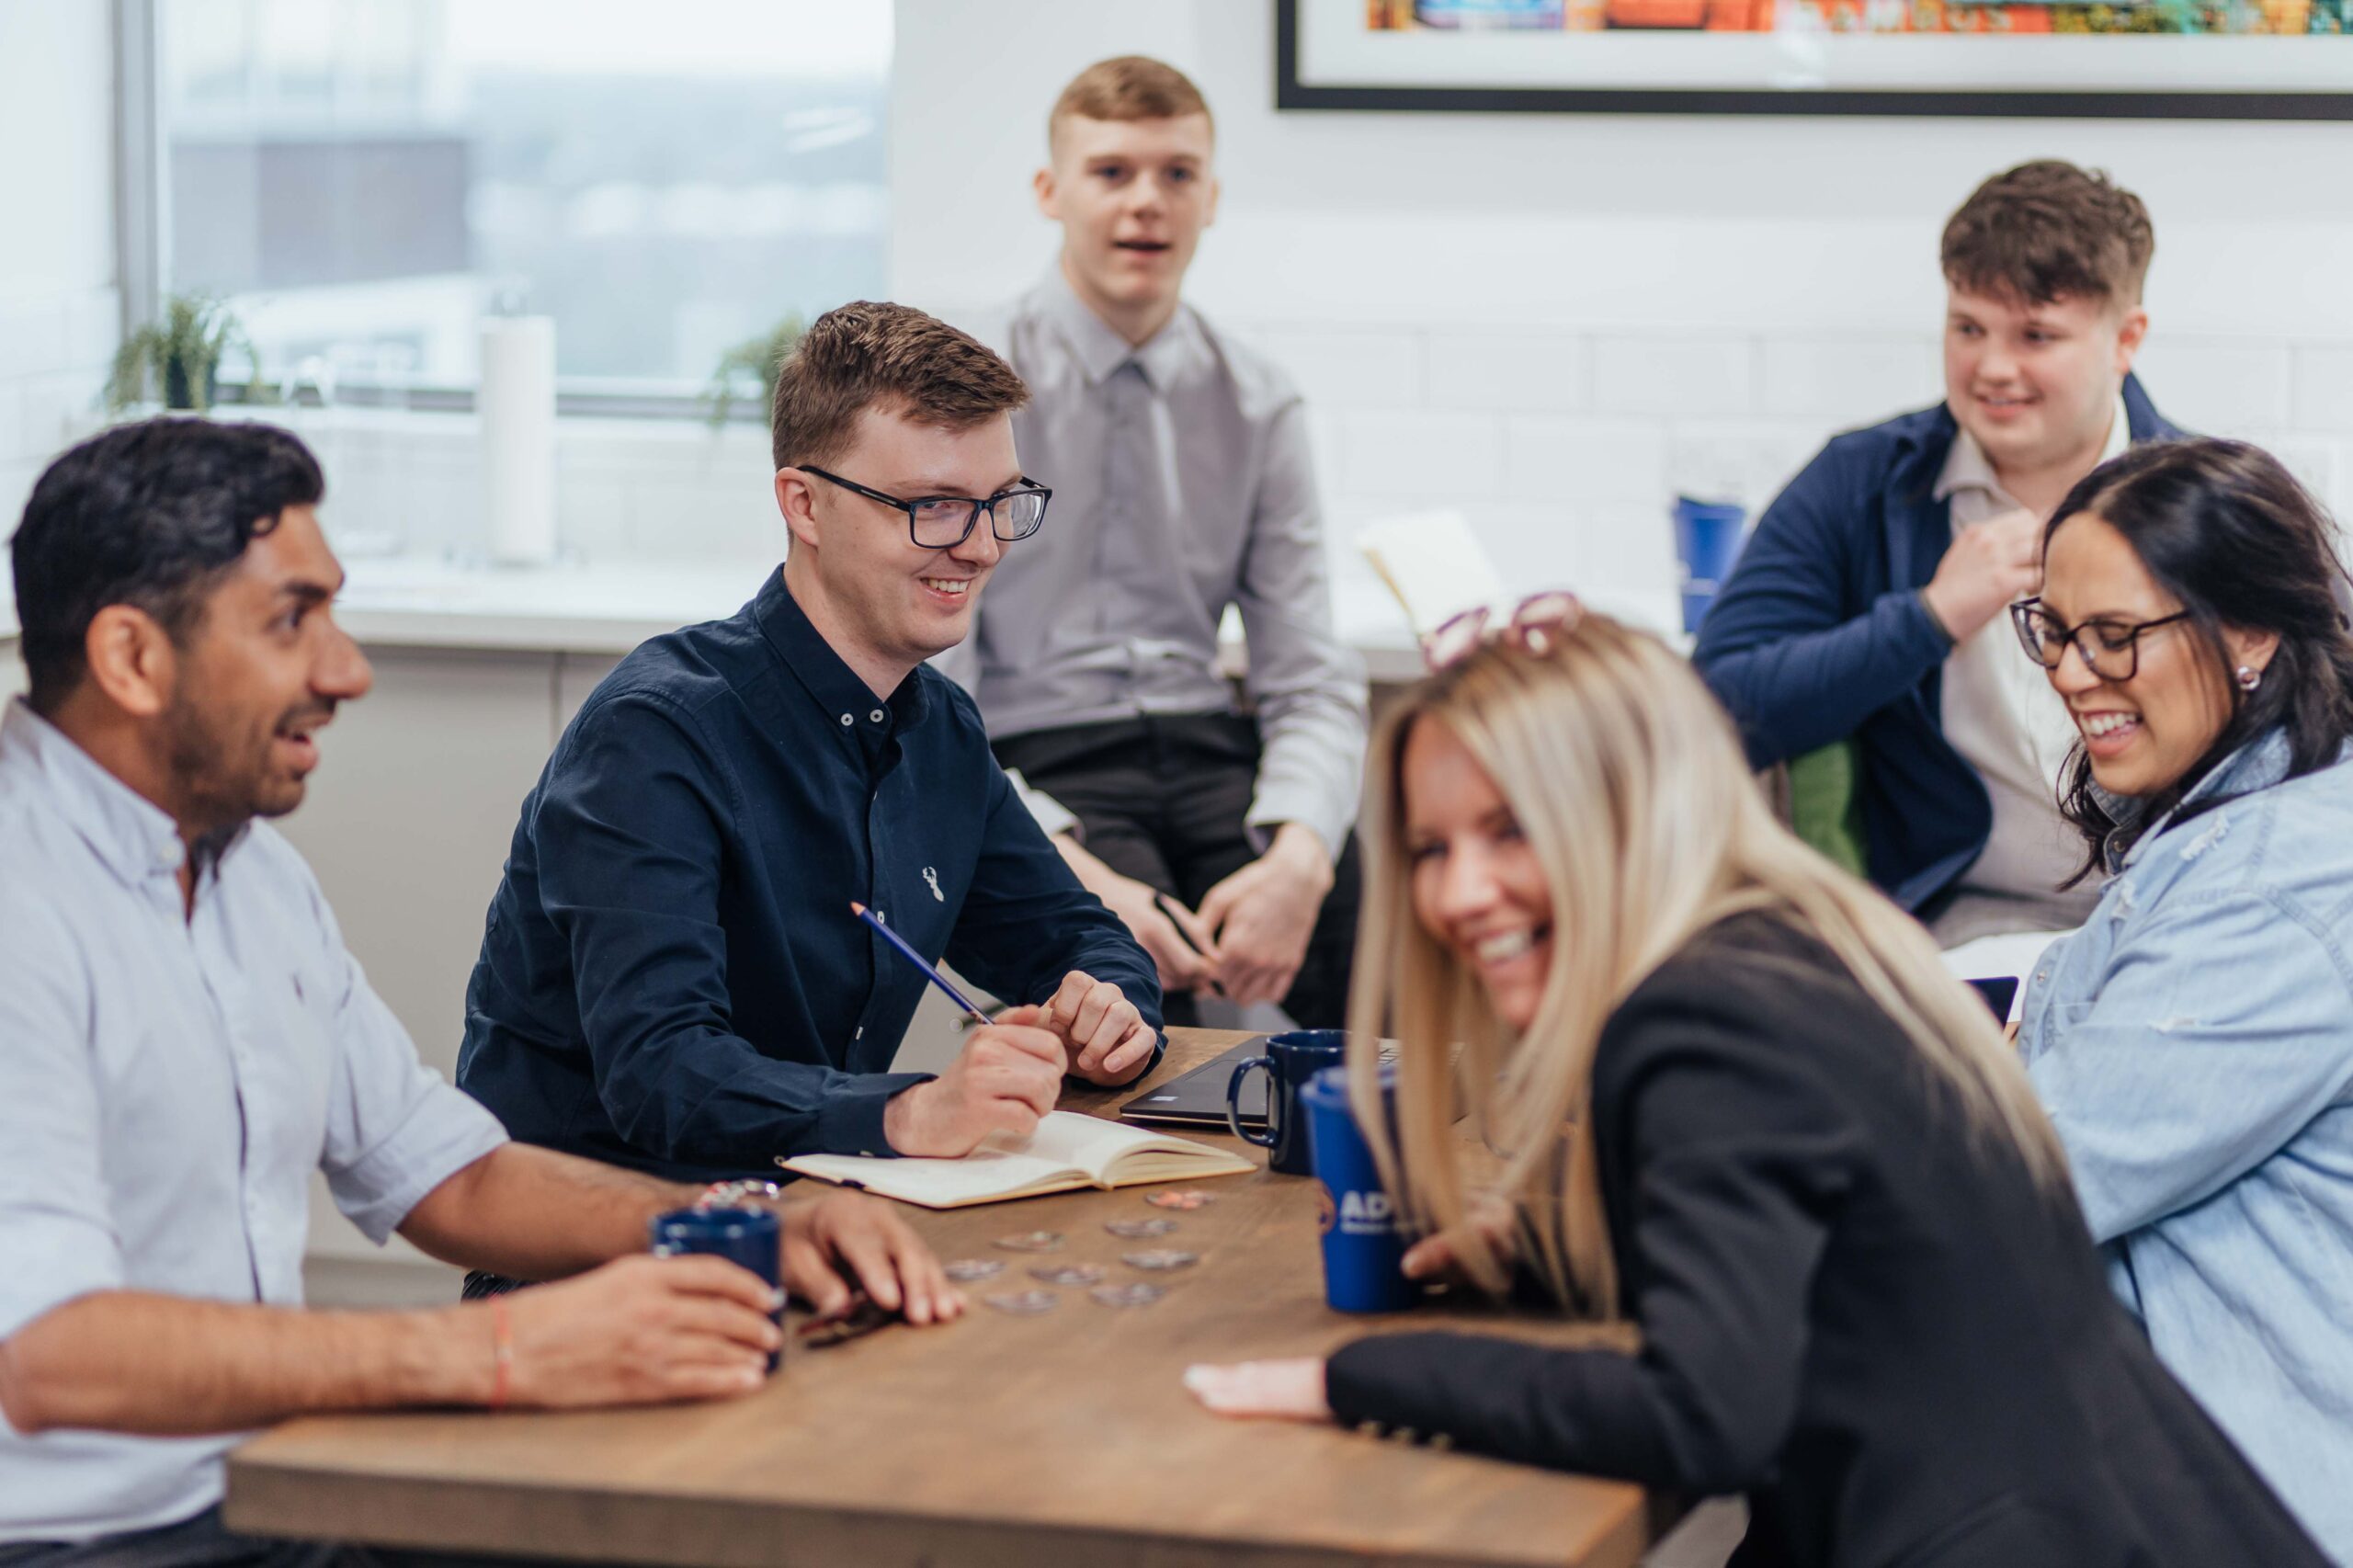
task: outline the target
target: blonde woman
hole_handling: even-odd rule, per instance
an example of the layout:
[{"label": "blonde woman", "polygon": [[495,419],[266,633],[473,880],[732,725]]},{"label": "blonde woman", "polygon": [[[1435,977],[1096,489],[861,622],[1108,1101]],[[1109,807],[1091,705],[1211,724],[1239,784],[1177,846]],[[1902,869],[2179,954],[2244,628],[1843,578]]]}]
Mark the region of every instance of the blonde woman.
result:
[{"label": "blonde woman", "polygon": [[[1640,1351],[1550,1349],[1495,1336],[1423,1333],[1365,1338],[1322,1360],[1195,1368],[1188,1381],[1221,1414],[1382,1423],[1475,1450],[1692,1494],[1746,1492],[1752,1525],[1737,1562],[1849,1564],[2304,1564],[2325,1561],[2238,1454],[2160,1367],[2105,1289],[2052,1131],[1983,1003],[1945,971],[1926,932],[1784,832],[1752,785],[1727,722],[1686,666],[1659,643],[1551,595],[1519,607],[1498,635],[1454,628],[1455,656],[1386,718],[1369,767],[1370,877],[1350,1014],[1360,1030],[1399,1039],[1394,1136],[1375,1139],[1386,1179],[1426,1239],[1407,1256],[1409,1273],[1456,1271],[1492,1291],[1533,1281],[1576,1315],[1631,1323]],[[1501,1172],[1474,1186],[1466,1145],[1448,1121],[1451,1046]],[[1380,1128],[1378,1066],[1368,1051],[1349,1070],[1361,1120]]]}]

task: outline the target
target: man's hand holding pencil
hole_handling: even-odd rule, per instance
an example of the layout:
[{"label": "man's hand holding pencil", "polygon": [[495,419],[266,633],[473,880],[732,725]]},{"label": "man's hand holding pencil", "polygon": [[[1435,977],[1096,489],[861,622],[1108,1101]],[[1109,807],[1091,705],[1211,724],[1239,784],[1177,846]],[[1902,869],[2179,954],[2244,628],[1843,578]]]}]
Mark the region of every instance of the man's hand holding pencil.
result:
[{"label": "man's hand holding pencil", "polygon": [[1015,1007],[992,1021],[933,965],[863,903],[851,903],[851,913],[980,1026],[969,1034],[956,1061],[938,1078],[901,1092],[885,1106],[884,1135],[900,1155],[960,1158],[997,1131],[1026,1138],[1055,1104],[1066,1072],[1104,1086],[1119,1085],[1136,1076],[1154,1053],[1159,1037],[1117,986],[1072,971],[1043,1006]]},{"label": "man's hand holding pencil", "polygon": [[995,1132],[1026,1138],[1058,1100],[1068,1060],[1062,1036],[1040,1026],[1044,1011],[1033,1006],[1010,1009],[999,1020],[970,1031],[956,1059],[939,1077],[894,1095],[884,1109],[884,1131],[893,1151],[902,1155],[961,1158]]}]

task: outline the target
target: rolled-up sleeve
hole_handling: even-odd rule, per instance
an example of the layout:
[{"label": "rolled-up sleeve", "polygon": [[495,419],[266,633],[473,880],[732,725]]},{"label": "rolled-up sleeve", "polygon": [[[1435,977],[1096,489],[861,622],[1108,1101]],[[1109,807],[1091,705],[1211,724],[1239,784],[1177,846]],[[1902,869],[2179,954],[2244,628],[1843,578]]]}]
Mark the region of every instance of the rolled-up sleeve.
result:
[{"label": "rolled-up sleeve", "polygon": [[88,972],[51,915],[23,896],[0,896],[0,1341],[58,1305],[91,1292],[123,1287],[126,1267],[101,1169],[102,1124],[92,1036],[92,991]]},{"label": "rolled-up sleeve", "polygon": [[1368,699],[1363,662],[1341,642],[1335,629],[1324,537],[1302,403],[1294,400],[1279,412],[1267,430],[1266,461],[1235,598],[1248,646],[1247,688],[1256,709],[1263,745],[1256,791],[1245,821],[1257,830],[1293,821],[1313,828],[1336,859],[1356,818],[1368,727]]},{"label": "rolled-up sleeve", "polygon": [[420,1200],[448,1178],[507,1141],[497,1118],[420,1061],[412,1040],[345,948],[332,911],[313,882],[310,889],[328,972],[338,976],[335,1009],[335,1056],[321,1166],[338,1209],[372,1241],[382,1244]]}]

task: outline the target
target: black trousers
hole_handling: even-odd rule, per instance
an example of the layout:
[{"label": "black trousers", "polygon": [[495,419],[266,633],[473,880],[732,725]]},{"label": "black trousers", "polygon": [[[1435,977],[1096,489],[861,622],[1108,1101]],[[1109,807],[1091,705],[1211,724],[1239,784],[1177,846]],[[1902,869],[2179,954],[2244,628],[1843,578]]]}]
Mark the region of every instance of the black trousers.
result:
[{"label": "black trousers", "polygon": [[[1085,846],[1114,869],[1195,907],[1213,885],[1258,857],[1243,822],[1255,789],[1260,747],[1256,722],[1247,716],[1222,713],[1153,717],[1034,732],[994,743],[998,761],[1071,810],[1083,825]],[[1283,1008],[1302,1028],[1343,1028],[1361,887],[1358,848],[1351,833]],[[1197,1025],[1199,1013],[1190,994],[1165,998],[1165,1020],[1171,1026]]]}]

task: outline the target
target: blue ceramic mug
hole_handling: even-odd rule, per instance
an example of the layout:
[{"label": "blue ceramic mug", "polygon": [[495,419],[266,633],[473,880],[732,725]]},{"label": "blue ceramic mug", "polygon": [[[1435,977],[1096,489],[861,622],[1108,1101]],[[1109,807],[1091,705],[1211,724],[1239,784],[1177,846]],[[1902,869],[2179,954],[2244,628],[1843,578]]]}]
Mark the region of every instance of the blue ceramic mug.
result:
[{"label": "blue ceramic mug", "polygon": [[[1313,1172],[1306,1126],[1298,1103],[1299,1091],[1316,1072],[1340,1065],[1345,1060],[1347,1031],[1324,1029],[1288,1031],[1268,1037],[1264,1054],[1238,1062],[1228,1083],[1227,1100],[1228,1125],[1235,1136],[1270,1150],[1267,1169],[1285,1174],[1307,1176]],[[1263,1070],[1267,1077],[1265,1131],[1259,1134],[1245,1129],[1242,1119],[1241,1103],[1245,1085],[1252,1073]]]},{"label": "blue ceramic mug", "polygon": [[[1321,1188],[1322,1250],[1328,1306],[1344,1312],[1397,1312],[1414,1304],[1420,1291],[1401,1269],[1406,1244],[1400,1213],[1381,1181],[1369,1144],[1350,1106],[1345,1068],[1319,1071],[1301,1092],[1300,1101],[1311,1131],[1314,1174]],[[1384,1099],[1393,1092],[1393,1079],[1383,1074]]]},{"label": "blue ceramic mug", "polygon": [[[699,1254],[722,1256],[755,1273],[775,1292],[780,1286],[780,1227],[776,1214],[764,1209],[684,1209],[657,1215],[649,1224],[652,1252],[659,1257]],[[769,1353],[767,1369],[776,1371],[781,1360],[781,1349]],[[770,1316],[781,1326],[784,1313],[780,1305]]]}]

